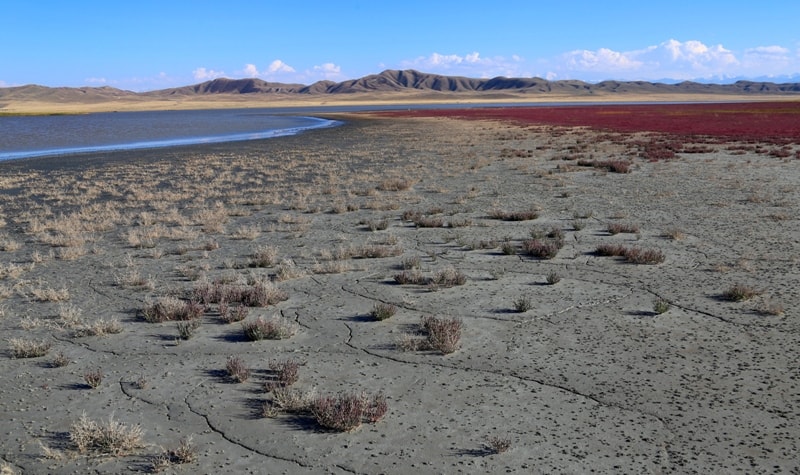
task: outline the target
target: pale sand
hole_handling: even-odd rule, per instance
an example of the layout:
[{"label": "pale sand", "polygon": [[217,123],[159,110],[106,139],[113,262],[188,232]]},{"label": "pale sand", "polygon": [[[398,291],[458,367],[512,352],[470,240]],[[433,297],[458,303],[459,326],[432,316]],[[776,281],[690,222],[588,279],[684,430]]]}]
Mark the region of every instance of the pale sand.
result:
[{"label": "pale sand", "polygon": [[[799,307],[797,253],[800,161],[713,146],[714,151],[653,164],[636,158],[633,173],[622,175],[575,167],[574,153],[599,158],[623,156],[631,148],[598,141],[594,134],[441,119],[349,119],[347,126],[265,141],[126,153],[0,164],[0,204],[4,225],[0,229],[0,303],[4,338],[47,339],[55,343],[47,356],[28,359],[0,358],[0,453],[10,473],[132,473],[148,470],[153,456],[192,435],[198,460],[173,469],[181,473],[733,473],[797,472]],[[147,323],[138,314],[148,300],[193,288],[195,277],[276,276],[280,267],[248,268],[252,253],[263,244],[276,247],[278,260],[289,259],[306,275],[277,282],[289,300],[252,311],[248,319],[279,313],[300,325],[295,337],[279,341],[245,342],[239,324],[220,324],[213,305],[193,338],[178,343],[175,322]],[[309,415],[259,416],[270,359],[294,358],[303,362],[295,388],[326,394],[346,391],[385,392],[390,407],[384,419],[346,434],[323,431]],[[92,420],[142,424],[146,446],[125,457],[79,454],[67,433],[84,411]],[[464,325],[461,349],[450,355],[397,349],[397,339],[427,315],[460,317]],[[36,298],[44,291],[64,288],[85,322],[119,318],[123,332],[106,336],[77,336],[57,303]],[[393,282],[402,262],[418,256],[425,276],[451,266],[467,275],[465,285],[435,290]],[[566,244],[552,261],[501,253],[503,241],[518,249],[533,229],[563,230]],[[601,242],[660,249],[667,259],[660,265],[635,265],[593,253]],[[330,252],[369,244],[397,245],[403,253],[393,258],[327,260]],[[249,381],[235,385],[222,376],[227,356],[240,355],[254,370]],[[409,209],[434,214],[459,228],[418,228],[399,217]],[[726,302],[719,295],[736,283],[751,285],[763,293],[746,302]],[[541,209],[536,221],[508,222],[489,218],[493,210],[526,210]],[[366,317],[377,301],[397,304],[398,314],[380,323]],[[511,439],[509,451],[489,454],[483,445],[489,436]],[[614,221],[639,225],[639,234],[608,235],[606,226]],[[98,389],[88,389],[81,375],[99,367],[106,377]],[[673,305],[664,315],[652,312],[657,295]],[[526,295],[533,309],[515,314],[512,303]],[[389,191],[389,179],[413,181],[409,190]],[[64,368],[48,367],[59,351],[73,362]],[[384,219],[389,229],[371,232],[367,225]],[[544,285],[553,270],[563,278],[556,285]],[[134,273],[154,288],[132,286]],[[145,390],[133,387],[140,376],[149,382]],[[341,273],[317,274],[324,264]]]},{"label": "pale sand", "polygon": [[160,99],[139,98],[87,103],[74,103],[31,101],[6,101],[0,105],[0,113],[11,114],[45,114],[64,113],[68,114],[119,111],[176,110],[239,108],[387,105],[436,104],[526,103],[555,103],[578,102],[594,103],[617,102],[664,102],[799,101],[798,95],[734,95],[712,94],[638,94],[634,93],[602,94],[587,96],[551,94],[546,95],[513,93],[491,94],[447,93],[364,93],[360,94],[320,95],[214,95]]}]

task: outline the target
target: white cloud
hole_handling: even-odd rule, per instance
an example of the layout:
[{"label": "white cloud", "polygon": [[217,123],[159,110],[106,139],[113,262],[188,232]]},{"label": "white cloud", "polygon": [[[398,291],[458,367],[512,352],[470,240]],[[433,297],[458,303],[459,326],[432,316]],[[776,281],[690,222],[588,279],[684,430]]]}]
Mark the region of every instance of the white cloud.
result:
[{"label": "white cloud", "polygon": [[341,67],[333,63],[325,63],[321,65],[315,65],[313,68],[313,75],[318,77],[322,77],[325,79],[337,79],[342,77],[341,71]]},{"label": "white cloud", "polygon": [[254,64],[246,64],[243,72],[245,76],[253,78],[259,76],[259,72],[257,68]]},{"label": "white cloud", "polygon": [[513,54],[510,59],[501,56],[491,57],[481,57],[479,52],[475,51],[464,55],[452,54],[442,54],[435,52],[427,56],[421,56],[414,59],[401,61],[399,66],[403,69],[415,69],[423,72],[476,77],[514,76],[520,76],[520,68],[523,63],[522,57]]},{"label": "white cloud", "polygon": [[207,69],[203,67],[199,67],[192,72],[195,80],[204,81],[218,78],[223,76],[226,74],[222,71],[216,71],[212,69]]},{"label": "white cloud", "polygon": [[85,80],[86,83],[91,84],[107,84],[108,82],[106,78],[100,77],[101,78],[94,77],[90,77]]},{"label": "white cloud", "polygon": [[294,73],[295,69],[282,61],[278,59],[272,61],[268,67],[268,73]]},{"label": "white cloud", "polygon": [[672,79],[681,80],[720,78],[731,77],[745,73],[748,69],[746,58],[766,58],[774,62],[776,55],[782,55],[787,51],[780,47],[767,47],[753,48],[738,54],[721,45],[707,45],[698,40],[680,41],[671,39],[656,45],[648,46],[642,49],[627,51],[615,51],[604,47],[594,51],[586,50],[571,51],[551,61],[548,66],[557,72],[558,76],[590,80],[616,79],[633,80],[639,79],[646,80]]},{"label": "white cloud", "polygon": [[0,87],[9,87],[8,83],[7,83],[4,81],[0,80]]}]

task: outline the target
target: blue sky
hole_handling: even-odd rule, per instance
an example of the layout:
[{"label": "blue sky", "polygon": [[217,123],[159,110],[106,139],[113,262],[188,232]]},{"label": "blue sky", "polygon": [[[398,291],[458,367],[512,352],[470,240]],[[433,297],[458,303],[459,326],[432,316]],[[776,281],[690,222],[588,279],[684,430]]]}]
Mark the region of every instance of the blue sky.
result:
[{"label": "blue sky", "polygon": [[338,81],[380,72],[385,69],[416,69],[424,72],[475,77],[514,76],[589,80],[709,80],[722,82],[731,78],[791,77],[800,82],[800,1],[615,1],[527,2],[379,0],[279,1],[136,0],[130,1],[3,0],[0,10],[0,87],[33,84],[52,86],[109,86],[139,91],[193,84],[217,77],[257,77],[271,81],[309,84],[324,79]]}]

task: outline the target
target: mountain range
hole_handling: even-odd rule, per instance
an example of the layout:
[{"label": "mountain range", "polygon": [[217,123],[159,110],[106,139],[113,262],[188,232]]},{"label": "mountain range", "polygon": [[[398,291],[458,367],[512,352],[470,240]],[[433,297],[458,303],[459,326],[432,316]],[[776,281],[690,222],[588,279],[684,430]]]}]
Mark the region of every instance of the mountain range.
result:
[{"label": "mountain range", "polygon": [[490,96],[494,94],[508,94],[538,96],[554,95],[583,97],[595,95],[656,94],[784,95],[791,94],[800,94],[800,83],[781,83],[746,81],[742,80],[729,84],[710,84],[687,81],[673,84],[641,81],[607,81],[592,83],[575,80],[562,80],[552,81],[540,78],[515,78],[499,77],[483,79],[425,73],[413,70],[387,70],[380,73],[341,82],[319,81],[310,85],[270,82],[255,78],[239,79],[220,78],[193,85],[145,92],[136,92],[106,87],[49,87],[33,85],[0,88],[0,100],[64,102],[78,101],[86,103],[131,99],[189,98],[215,95],[260,96],[317,96],[347,94],[356,95],[363,93],[423,93],[455,95],[469,93],[471,97]]}]

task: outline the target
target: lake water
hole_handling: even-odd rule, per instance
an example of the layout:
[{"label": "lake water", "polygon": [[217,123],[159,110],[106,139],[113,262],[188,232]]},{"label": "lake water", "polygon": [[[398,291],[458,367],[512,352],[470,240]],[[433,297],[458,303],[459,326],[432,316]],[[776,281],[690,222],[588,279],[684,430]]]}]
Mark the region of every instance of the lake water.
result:
[{"label": "lake water", "polygon": [[98,113],[74,115],[34,116],[0,116],[0,160],[4,160],[91,152],[124,150],[259,139],[295,134],[310,129],[334,126],[340,122],[301,115],[288,115],[281,113],[279,109],[239,109],[235,110],[212,110]]},{"label": "lake water", "polygon": [[491,107],[554,106],[580,105],[576,103],[529,103],[392,105],[243,109],[131,112],[116,112],[73,115],[37,116],[0,116],[0,160],[7,160],[37,157],[67,155],[90,152],[114,151],[260,139],[296,134],[310,129],[335,126],[341,122],[312,117],[316,114],[370,110]]}]

